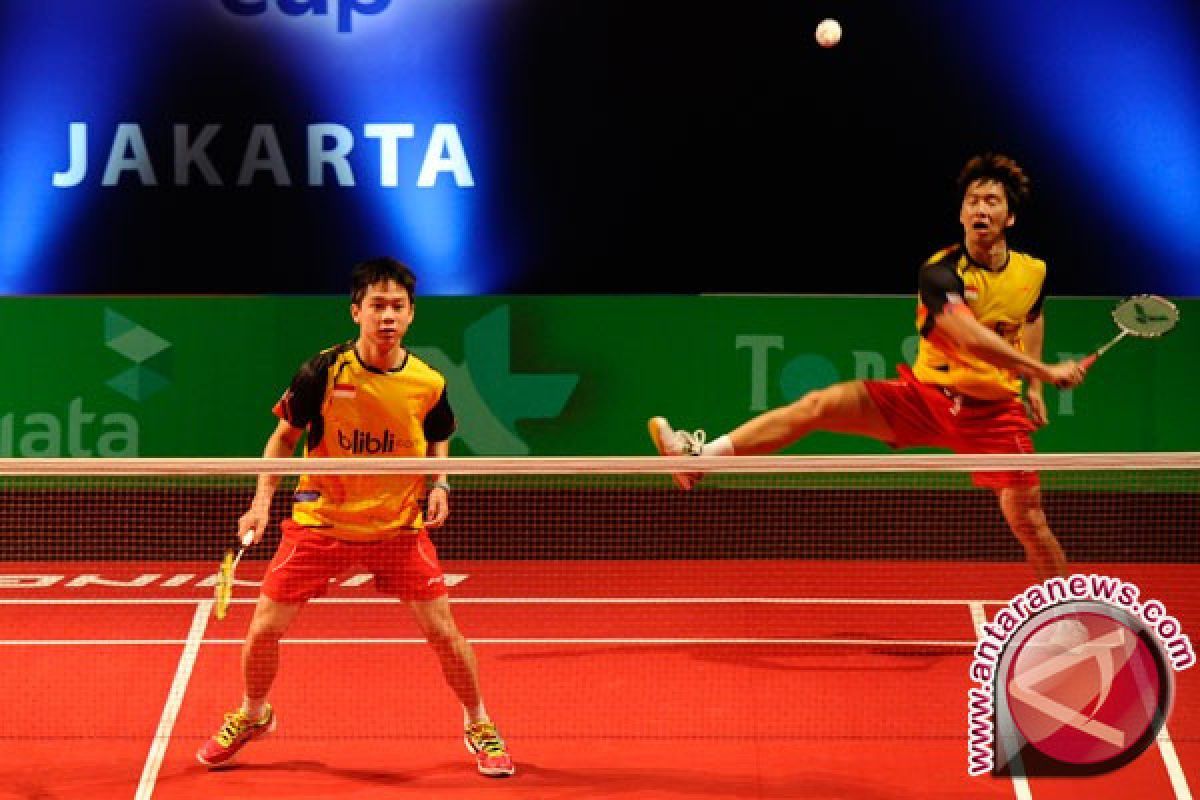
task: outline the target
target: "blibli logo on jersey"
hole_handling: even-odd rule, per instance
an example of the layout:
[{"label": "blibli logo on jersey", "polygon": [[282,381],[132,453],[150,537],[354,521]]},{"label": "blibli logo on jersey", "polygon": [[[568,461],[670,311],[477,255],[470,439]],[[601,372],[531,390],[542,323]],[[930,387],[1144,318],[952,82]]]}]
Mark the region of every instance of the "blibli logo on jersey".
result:
[{"label": "blibli logo on jersey", "polygon": [[371,433],[355,429],[349,436],[339,428],[338,433],[338,444],[341,449],[355,455],[380,455],[395,452],[396,446],[396,436],[391,431],[385,430],[380,437]]}]

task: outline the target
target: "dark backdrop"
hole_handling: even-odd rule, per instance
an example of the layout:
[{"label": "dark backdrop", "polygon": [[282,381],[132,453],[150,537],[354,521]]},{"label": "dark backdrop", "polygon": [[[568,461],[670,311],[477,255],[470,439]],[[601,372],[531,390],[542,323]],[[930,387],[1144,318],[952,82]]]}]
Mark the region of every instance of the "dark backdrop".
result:
[{"label": "dark backdrop", "polygon": [[[28,9],[2,11],[10,70],[2,119],[10,176],[0,178],[4,213],[0,290],[12,293],[342,293],[349,264],[380,252],[399,256],[416,266],[429,293],[909,293],[920,261],[958,236],[954,177],[969,155],[992,148],[1015,156],[1034,178],[1034,202],[1019,216],[1014,241],[1050,261],[1050,290],[1067,294],[1200,294],[1200,114],[1197,87],[1197,10],[1181,0],[1138,10],[1115,0],[996,3],[888,0],[869,3],[750,0],[733,4],[563,0],[400,4],[338,33],[329,18],[284,18],[272,1],[260,17],[231,16],[217,0],[179,5],[127,0],[99,11],[83,0],[67,0],[57,16]],[[305,125],[333,121],[355,131],[356,186],[305,186]],[[412,184],[431,123],[457,122],[474,172],[475,186],[418,190]],[[222,186],[172,184],[172,124],[223,124],[208,152],[226,181]],[[251,124],[274,124],[293,179],[292,187],[275,186],[260,173],[251,187],[232,186]],[[98,185],[117,122],[139,123],[160,183],[148,188],[127,173],[116,187]],[[419,134],[401,149],[401,187],[378,187],[379,149],[360,134],[365,122],[411,119]],[[49,174],[64,167],[67,122],[91,124],[91,175],[81,188],[48,190]],[[818,48],[812,30],[823,15],[840,18],[846,34],[837,48]]]}]

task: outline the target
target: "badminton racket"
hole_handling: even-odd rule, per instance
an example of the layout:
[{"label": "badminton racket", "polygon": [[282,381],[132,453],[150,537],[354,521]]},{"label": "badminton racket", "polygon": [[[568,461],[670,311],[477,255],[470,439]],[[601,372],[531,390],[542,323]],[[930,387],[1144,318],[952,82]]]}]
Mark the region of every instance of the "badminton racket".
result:
[{"label": "badminton racket", "polygon": [[1168,300],[1157,295],[1143,294],[1129,297],[1116,305],[1112,312],[1112,317],[1120,332],[1114,338],[1080,361],[1080,366],[1085,370],[1089,369],[1098,359],[1118,342],[1129,335],[1141,338],[1157,338],[1172,330],[1179,321],[1179,312],[1176,306]]},{"label": "badminton racket", "polygon": [[225,618],[233,593],[235,571],[247,547],[253,545],[255,533],[253,530],[248,530],[241,538],[241,545],[235,557],[233,550],[226,550],[219,567],[216,582],[214,586],[214,614],[218,621]]}]

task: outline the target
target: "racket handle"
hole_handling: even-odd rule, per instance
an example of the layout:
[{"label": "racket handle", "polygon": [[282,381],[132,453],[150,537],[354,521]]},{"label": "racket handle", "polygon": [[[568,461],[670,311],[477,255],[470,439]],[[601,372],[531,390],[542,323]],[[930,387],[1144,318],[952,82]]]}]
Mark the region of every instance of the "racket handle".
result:
[{"label": "racket handle", "polygon": [[1090,369],[1097,359],[1099,354],[1098,353],[1094,353],[1087,356],[1079,362],[1081,368],[1086,371]]},{"label": "racket handle", "polygon": [[243,547],[250,547],[254,543],[255,531],[251,529],[241,536],[241,543]]}]

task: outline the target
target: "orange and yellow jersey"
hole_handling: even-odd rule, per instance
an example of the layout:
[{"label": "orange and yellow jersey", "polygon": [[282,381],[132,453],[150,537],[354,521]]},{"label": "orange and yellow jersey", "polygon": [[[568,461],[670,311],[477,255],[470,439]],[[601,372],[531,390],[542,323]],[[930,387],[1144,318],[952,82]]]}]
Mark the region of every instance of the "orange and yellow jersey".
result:
[{"label": "orange and yellow jersey", "polygon": [[953,304],[964,304],[981,324],[991,329],[1018,350],[1024,350],[1021,335],[1024,325],[1040,316],[1044,296],[1045,262],[1027,254],[1010,250],[1003,269],[992,270],[971,259],[962,244],[940,250],[919,270],[916,326],[922,335],[912,373],[919,381],[946,387],[966,396],[990,400],[1008,399],[1021,393],[1021,379],[1015,372],[995,366],[964,352],[957,352],[946,338],[936,335],[936,318],[941,312],[953,313]]},{"label": "orange and yellow jersey", "polygon": [[[325,350],[301,366],[273,411],[278,417],[306,431],[305,457],[425,457],[428,443],[448,440],[456,428],[455,417],[447,399],[444,376],[409,352],[394,370],[382,371],[362,364],[351,341]],[[423,528],[424,475],[307,475],[301,476],[295,492],[292,518],[300,525],[318,529],[335,538],[356,541],[385,540],[404,532],[415,532]]]}]

